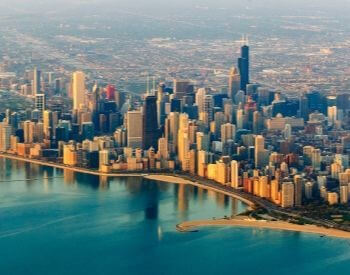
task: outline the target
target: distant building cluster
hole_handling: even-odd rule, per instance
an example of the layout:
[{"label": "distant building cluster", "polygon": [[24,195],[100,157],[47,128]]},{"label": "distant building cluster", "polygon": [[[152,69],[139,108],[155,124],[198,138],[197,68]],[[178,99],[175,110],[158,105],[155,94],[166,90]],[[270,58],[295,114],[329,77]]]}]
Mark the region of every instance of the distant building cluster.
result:
[{"label": "distant building cluster", "polygon": [[[249,73],[249,46],[243,45],[237,67],[231,69],[228,76],[227,92],[219,92],[208,87],[197,87],[189,80],[175,79],[172,84],[162,82],[152,89],[148,89],[141,99],[135,98],[117,89],[111,84],[102,87],[96,84],[89,88],[86,84],[86,76],[82,71],[74,72],[67,93],[73,103],[71,108],[57,104],[52,99],[53,95],[47,92],[40,70],[34,69],[30,86],[22,87],[22,93],[35,97],[35,110],[9,110],[0,115],[0,152],[19,155],[23,157],[56,162],[68,166],[98,170],[105,173],[132,171],[176,171],[196,175],[268,200],[283,207],[301,207],[306,201],[323,200],[330,204],[348,204],[350,192],[350,171],[349,164],[350,142],[350,94],[324,94],[319,91],[311,91],[292,98],[256,83],[251,83]],[[60,94],[60,81],[51,79],[50,85]]]}]

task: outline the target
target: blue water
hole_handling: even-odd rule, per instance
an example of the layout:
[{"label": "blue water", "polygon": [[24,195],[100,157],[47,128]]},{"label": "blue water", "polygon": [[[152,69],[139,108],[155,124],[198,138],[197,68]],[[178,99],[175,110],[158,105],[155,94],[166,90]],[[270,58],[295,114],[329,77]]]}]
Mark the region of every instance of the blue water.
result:
[{"label": "blue water", "polygon": [[245,206],[239,201],[194,187],[163,183],[132,178],[109,179],[50,168],[46,168],[26,163],[0,159],[0,274],[171,274],[350,274],[350,241],[301,233],[257,229],[237,228],[202,228],[197,233],[180,233],[175,230],[175,225],[181,221],[195,219],[207,219],[240,213],[245,210]]}]

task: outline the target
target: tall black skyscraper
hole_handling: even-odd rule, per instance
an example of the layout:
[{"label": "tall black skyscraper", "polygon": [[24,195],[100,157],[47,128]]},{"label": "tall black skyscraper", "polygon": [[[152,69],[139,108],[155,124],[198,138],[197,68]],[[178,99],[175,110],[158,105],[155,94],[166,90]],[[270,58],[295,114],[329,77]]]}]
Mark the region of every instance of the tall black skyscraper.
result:
[{"label": "tall black skyscraper", "polygon": [[241,90],[245,91],[246,93],[246,87],[248,83],[249,85],[249,46],[245,45],[241,47],[241,56],[238,60],[238,66],[241,78]]},{"label": "tall black skyscraper", "polygon": [[144,143],[144,149],[148,149],[152,147],[157,150],[158,134],[158,130],[157,109],[157,98],[156,96],[148,95],[145,99],[145,101],[143,109],[143,132],[144,132],[143,136],[144,140],[143,145]]}]

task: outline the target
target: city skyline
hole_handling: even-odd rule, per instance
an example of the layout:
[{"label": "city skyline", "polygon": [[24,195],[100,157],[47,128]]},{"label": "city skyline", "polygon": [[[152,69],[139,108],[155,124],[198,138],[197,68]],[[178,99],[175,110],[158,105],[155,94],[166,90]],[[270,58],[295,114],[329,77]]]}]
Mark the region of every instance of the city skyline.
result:
[{"label": "city skyline", "polygon": [[225,0],[182,0],[175,2],[155,0],[95,0],[11,1],[5,0],[0,3],[0,205],[1,212],[0,235],[0,274],[7,274],[192,274],[234,273],[241,274],[343,274],[349,265],[348,247],[350,236],[350,58],[349,1]]},{"label": "city skyline", "polygon": [[[32,112],[32,121],[26,120],[21,128],[17,112],[11,117],[11,109],[3,116],[1,146],[3,152],[11,152],[25,157],[36,158],[57,158],[63,157],[62,161],[64,165],[98,168],[105,173],[115,170],[166,170],[177,169],[194,174],[198,174],[226,185],[253,193],[258,196],[270,198],[277,204],[287,207],[293,207],[294,203],[281,182],[274,192],[282,191],[281,195],[267,194],[268,190],[257,191],[241,178],[237,182],[237,160],[245,161],[244,152],[248,149],[248,164],[251,158],[249,151],[254,147],[254,175],[259,175],[264,167],[269,167],[274,159],[271,150],[265,149],[265,137],[269,138],[269,131],[281,131],[287,147],[280,152],[273,152],[283,157],[283,151],[288,152],[300,170],[300,160],[287,141],[294,137],[295,130],[306,126],[304,121],[321,124],[315,128],[315,133],[322,132],[322,120],[327,122],[326,126],[336,129],[347,126],[346,122],[341,123],[338,119],[347,117],[347,104],[338,101],[336,96],[323,95],[315,91],[311,91],[298,98],[299,103],[284,95],[249,81],[249,47],[244,44],[241,48],[241,55],[230,71],[226,91],[218,92],[200,88],[196,92],[191,81],[174,79],[173,88],[166,87],[163,83],[158,84],[158,90],[151,90],[148,82],[144,99],[130,97],[127,102],[129,111],[119,113],[125,103],[116,105],[116,98],[120,98],[118,89],[109,84],[104,90],[95,85],[92,92],[87,92],[85,85],[85,73],[77,71],[73,73],[70,90],[67,95],[73,99],[72,114],[47,109],[46,96],[39,87],[46,85],[41,80],[41,72],[35,67],[33,73],[33,81],[32,94],[35,98],[36,109]],[[348,157],[338,153],[336,157],[341,159],[341,167],[336,166],[336,162],[332,164],[332,178],[337,179],[340,172],[347,182]],[[308,148],[313,169],[320,172],[322,159],[320,149],[304,145],[304,155]],[[346,185],[339,189],[341,193],[331,203],[337,202],[340,197],[343,203],[348,201]],[[90,154],[87,159],[78,159],[79,141]],[[96,154],[94,142],[98,141],[99,136],[109,144],[107,148],[98,149]],[[275,163],[281,165],[280,169],[288,170],[293,163],[289,160]],[[200,167],[201,163],[196,163],[196,159],[203,154],[210,154],[203,159],[206,168]],[[262,187],[255,188],[268,188],[271,179],[264,178]],[[247,149],[245,139],[256,139]],[[58,83],[50,77],[49,82],[54,86]],[[343,151],[347,150],[344,133]],[[115,148],[124,149],[124,153],[118,152]],[[341,100],[349,100],[345,93]],[[270,106],[270,115],[264,106]],[[61,92],[55,86],[52,91]],[[238,174],[242,175],[247,171],[241,170]],[[102,134],[115,133],[110,137]],[[163,150],[157,152],[159,144]],[[263,127],[264,122],[267,126],[267,132]],[[116,164],[111,166],[111,158]],[[337,169],[337,174],[333,174],[333,169]],[[238,155],[233,154],[236,147]],[[300,108],[292,110],[290,106]],[[121,153],[119,159],[113,159]],[[284,195],[288,203],[284,202]],[[31,143],[38,144],[33,147]],[[175,114],[177,119],[173,120]]]}]

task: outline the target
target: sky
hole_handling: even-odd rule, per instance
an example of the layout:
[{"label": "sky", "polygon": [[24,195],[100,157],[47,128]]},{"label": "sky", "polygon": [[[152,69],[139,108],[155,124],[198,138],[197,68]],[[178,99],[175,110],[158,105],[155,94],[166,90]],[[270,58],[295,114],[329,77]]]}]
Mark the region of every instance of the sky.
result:
[{"label": "sky", "polygon": [[151,8],[154,9],[167,10],[171,13],[171,9],[176,8],[180,9],[183,8],[200,7],[219,8],[217,7],[226,8],[258,8],[266,10],[281,9],[320,8],[326,10],[342,10],[346,9],[350,12],[350,0],[1,0],[0,3],[1,7],[13,10],[25,10],[34,11],[40,7],[46,9],[75,8],[78,6],[100,6],[107,5],[112,8],[124,8],[147,9]]},{"label": "sky", "polygon": [[200,14],[205,16],[212,15],[217,11],[221,12],[224,11],[234,15],[245,16],[259,16],[265,18],[277,16],[326,16],[337,17],[345,19],[349,18],[350,10],[350,0],[0,0],[0,16],[13,16],[25,14],[34,15],[72,15],[77,11],[77,20],[79,20],[79,14],[90,15],[98,15],[115,16],[119,12],[131,12],[146,15],[154,16],[161,15],[164,17],[168,14],[178,16],[183,14],[187,16],[193,14],[193,15]]}]

